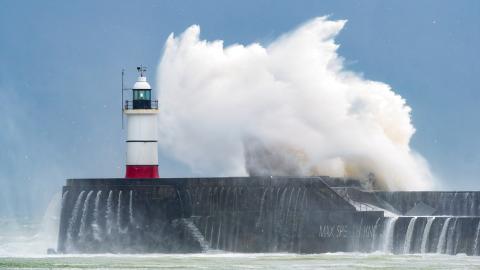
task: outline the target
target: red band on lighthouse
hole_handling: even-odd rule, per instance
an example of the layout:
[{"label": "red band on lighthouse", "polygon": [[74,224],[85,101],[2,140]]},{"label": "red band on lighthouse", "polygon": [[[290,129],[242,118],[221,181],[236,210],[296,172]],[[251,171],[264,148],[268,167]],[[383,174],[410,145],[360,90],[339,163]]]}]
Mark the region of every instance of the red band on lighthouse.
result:
[{"label": "red band on lighthouse", "polygon": [[158,165],[127,165],[126,168],[126,178],[159,178],[158,167]]}]

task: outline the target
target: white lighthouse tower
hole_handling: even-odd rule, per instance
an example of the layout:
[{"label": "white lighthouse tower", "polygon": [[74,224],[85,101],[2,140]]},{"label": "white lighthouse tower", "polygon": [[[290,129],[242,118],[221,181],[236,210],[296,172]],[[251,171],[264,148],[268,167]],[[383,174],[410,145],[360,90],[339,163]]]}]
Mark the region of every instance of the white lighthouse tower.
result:
[{"label": "white lighthouse tower", "polygon": [[127,146],[126,161],[126,178],[159,178],[158,167],[158,150],[157,143],[158,132],[157,128],[158,100],[152,101],[151,88],[145,75],[146,68],[142,66],[136,68],[140,74],[132,89],[132,100],[126,100],[124,106],[124,110],[127,120],[127,138],[126,142]]}]

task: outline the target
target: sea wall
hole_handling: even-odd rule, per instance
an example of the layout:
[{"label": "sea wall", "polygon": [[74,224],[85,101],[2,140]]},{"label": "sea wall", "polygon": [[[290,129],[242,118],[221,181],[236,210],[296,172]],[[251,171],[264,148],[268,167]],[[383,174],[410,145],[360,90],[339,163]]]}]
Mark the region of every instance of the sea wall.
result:
[{"label": "sea wall", "polygon": [[374,231],[375,226],[383,216],[382,211],[359,212],[347,201],[326,185],[319,177],[248,177],[241,178],[135,179],[69,179],[63,190],[63,198],[58,248],[58,252],[71,253],[98,253],[102,252],[125,253],[136,253],[203,252],[214,249],[238,252],[295,252],[306,253],[362,250],[370,247],[375,236]]},{"label": "sea wall", "polygon": [[421,202],[435,209],[434,215],[473,216],[480,216],[480,191],[403,191],[379,192],[373,192],[377,197],[387,202],[403,214],[405,214],[417,204]]},{"label": "sea wall", "polygon": [[423,217],[423,216],[413,217],[401,216],[384,218],[377,224],[376,233],[376,237],[372,244],[371,251],[380,251],[388,253],[401,254],[424,253],[456,254],[479,255],[479,240],[480,218],[476,217],[434,216]]},{"label": "sea wall", "polygon": [[388,217],[382,218],[378,220],[374,230],[375,238],[370,242],[371,248],[355,249],[361,251],[378,251],[397,254],[424,253],[458,254],[479,255],[480,230],[479,203],[480,193],[472,191],[457,192],[433,191],[400,191],[394,192],[368,191],[350,187],[334,187],[335,191],[357,208],[374,209],[383,209]]}]

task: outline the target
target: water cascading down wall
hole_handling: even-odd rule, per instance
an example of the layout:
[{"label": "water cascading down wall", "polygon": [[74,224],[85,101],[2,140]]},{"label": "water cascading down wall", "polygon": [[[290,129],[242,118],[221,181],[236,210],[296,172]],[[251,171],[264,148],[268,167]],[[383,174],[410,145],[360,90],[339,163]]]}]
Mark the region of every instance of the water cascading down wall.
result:
[{"label": "water cascading down wall", "polygon": [[378,220],[375,226],[375,237],[372,241],[370,251],[380,251],[397,254],[430,253],[480,255],[480,202],[480,192],[470,191],[457,192],[451,191],[401,191],[395,192],[363,191],[356,188],[340,187],[333,188],[351,203],[359,208],[358,204],[376,207],[384,209],[387,216]]},{"label": "water cascading down wall", "polygon": [[235,252],[288,252],[309,253],[358,251],[362,252],[383,251],[397,254],[414,253],[437,253],[478,255],[480,225],[479,192],[368,192],[353,188],[332,188],[327,185],[333,179],[325,177],[248,177],[244,178],[127,179],[69,179],[63,189],[62,210],[57,251],[65,253],[163,253],[206,252],[210,250],[221,250]]},{"label": "water cascading down wall", "polygon": [[382,220],[382,234],[380,243],[375,243],[376,249],[399,254],[404,253],[431,253],[480,255],[479,235],[480,231],[480,192],[465,191],[461,192],[448,191],[444,192],[424,192],[374,192],[375,196],[380,200],[387,202],[401,214],[397,217],[390,217]]},{"label": "water cascading down wall", "polygon": [[360,212],[330,188],[319,178],[257,177],[243,178],[151,179],[70,179],[64,188],[58,247],[58,252],[71,253],[97,253],[204,252],[210,250],[221,250],[237,252],[299,252],[304,253],[346,251],[353,250],[353,244],[357,245],[372,241],[374,225],[383,215],[381,211]]}]

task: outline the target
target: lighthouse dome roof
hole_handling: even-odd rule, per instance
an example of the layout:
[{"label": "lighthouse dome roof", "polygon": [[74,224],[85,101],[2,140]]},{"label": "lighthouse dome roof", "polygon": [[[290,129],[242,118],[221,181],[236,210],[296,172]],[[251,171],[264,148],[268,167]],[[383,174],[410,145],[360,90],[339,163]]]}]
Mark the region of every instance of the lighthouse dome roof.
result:
[{"label": "lighthouse dome roof", "polygon": [[151,86],[150,85],[147,81],[146,77],[142,76],[140,77],[138,77],[136,82],[135,83],[133,87],[133,89],[140,90],[151,90]]}]

